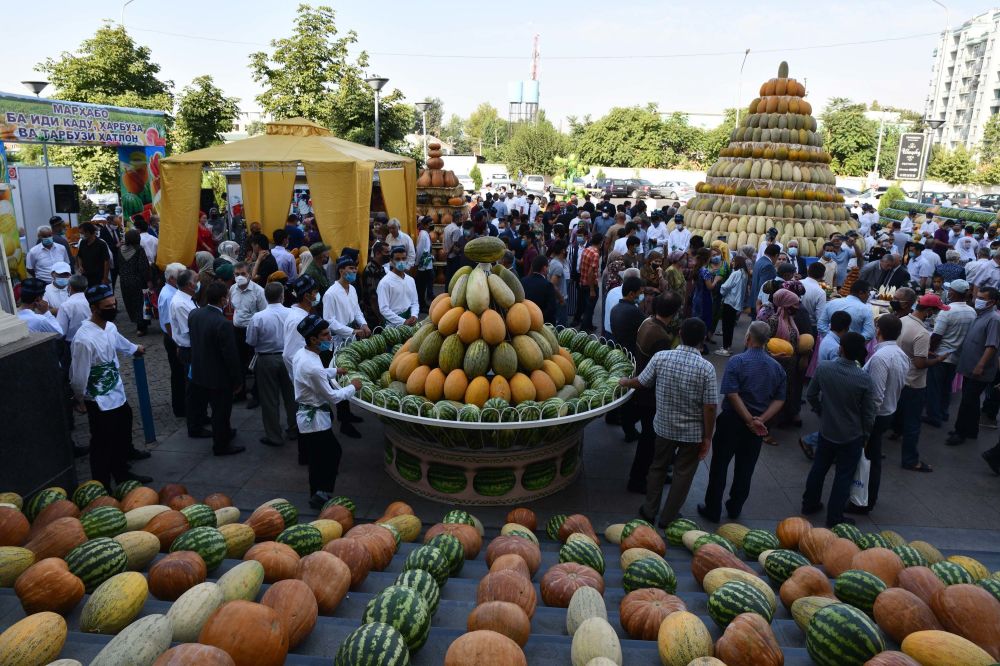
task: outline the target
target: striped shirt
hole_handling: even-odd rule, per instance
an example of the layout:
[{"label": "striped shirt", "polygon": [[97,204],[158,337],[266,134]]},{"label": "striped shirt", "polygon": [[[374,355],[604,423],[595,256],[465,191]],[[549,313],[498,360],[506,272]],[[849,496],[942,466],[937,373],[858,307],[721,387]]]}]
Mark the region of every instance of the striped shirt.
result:
[{"label": "striped shirt", "polygon": [[659,437],[675,441],[690,443],[700,443],[704,436],[703,406],[718,404],[718,394],[716,372],[713,365],[701,356],[700,352],[692,347],[681,345],[675,349],[657,352],[637,379],[647,388],[655,387],[656,403],[656,413],[654,421],[654,430]]}]

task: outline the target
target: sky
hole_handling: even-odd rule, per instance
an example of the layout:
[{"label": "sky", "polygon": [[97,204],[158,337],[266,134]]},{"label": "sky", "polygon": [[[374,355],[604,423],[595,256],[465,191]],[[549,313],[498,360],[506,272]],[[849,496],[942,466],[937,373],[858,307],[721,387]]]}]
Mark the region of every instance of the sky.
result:
[{"label": "sky", "polygon": [[[539,34],[541,106],[559,128],[568,115],[599,117],[612,107],[657,103],[660,110],[719,115],[727,107],[747,105],[783,58],[790,63],[790,76],[804,82],[815,114],[834,96],[922,110],[929,86],[933,51],[946,24],[956,26],[993,6],[979,2],[947,0],[948,12],[931,0],[878,0],[813,3],[704,1],[696,2],[577,0],[571,3],[512,0],[497,4],[358,0],[325,3],[335,8],[339,30],[358,32],[357,48],[370,54],[370,73],[390,78],[388,88],[399,88],[412,103],[428,96],[442,98],[446,114],[466,116],[482,102],[490,102],[506,116],[507,81],[528,79],[533,36]],[[125,9],[125,25],[139,44],[147,45],[177,92],[197,76],[210,73],[227,94],[241,98],[241,108],[255,111],[260,87],[251,79],[247,54],[266,49],[271,38],[290,36],[297,1],[276,0],[133,0]],[[39,78],[35,64],[75,48],[106,20],[120,21],[123,1],[91,0],[85,4],[58,0],[45,3],[19,3],[5,14],[4,66],[0,68],[0,92],[25,93],[19,81]],[[746,48],[750,49],[741,80],[740,69]],[[67,14],[53,21],[63,4]]]}]

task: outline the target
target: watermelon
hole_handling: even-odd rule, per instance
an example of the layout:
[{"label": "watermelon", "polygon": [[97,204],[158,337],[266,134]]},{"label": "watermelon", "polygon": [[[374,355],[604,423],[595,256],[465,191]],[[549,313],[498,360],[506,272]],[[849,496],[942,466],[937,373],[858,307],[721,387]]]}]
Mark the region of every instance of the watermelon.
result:
[{"label": "watermelon", "polygon": [[780,542],[774,534],[766,530],[758,529],[751,529],[744,537],[742,546],[744,553],[748,559],[757,560],[761,554],[766,550],[774,550],[780,548]]},{"label": "watermelon", "polygon": [[447,494],[456,494],[464,491],[468,484],[467,478],[464,469],[458,467],[441,464],[433,463],[428,467],[427,474],[427,482],[436,491]]},{"label": "watermelon", "polygon": [[655,528],[652,524],[645,520],[640,518],[632,519],[625,523],[621,533],[621,539],[623,540],[629,536],[638,526],[644,526],[654,530],[655,532]]},{"label": "watermelon", "polygon": [[200,527],[204,526],[213,527],[217,527],[217,518],[215,512],[208,506],[204,504],[192,504],[180,510],[188,520],[190,527]]},{"label": "watermelon", "polygon": [[121,501],[128,493],[137,488],[141,487],[141,484],[135,480],[129,479],[116,486],[113,495],[116,500]]},{"label": "watermelon", "polygon": [[682,537],[687,531],[700,529],[697,523],[689,519],[683,518],[678,518],[671,522],[665,530],[665,534],[667,541],[670,545],[679,546],[683,545]]},{"label": "watermelon", "polygon": [[714,543],[724,548],[730,552],[736,555],[736,547],[726,538],[716,534],[705,534],[697,539],[694,543],[692,553],[695,553],[702,546],[708,543]]},{"label": "watermelon", "polygon": [[71,500],[81,509],[87,507],[93,500],[103,496],[107,496],[108,493],[102,482],[95,480],[89,480],[78,486],[73,493]]},{"label": "watermelon", "polygon": [[213,570],[220,565],[227,555],[227,547],[224,535],[214,527],[203,526],[190,529],[177,537],[171,545],[170,552],[185,551],[193,551],[202,557],[209,571]]},{"label": "watermelon", "polygon": [[876,596],[886,589],[885,583],[875,575],[866,571],[856,569],[852,569],[842,573],[834,582],[834,593],[838,599],[867,613],[871,615]]},{"label": "watermelon", "polygon": [[534,401],[528,400],[518,404],[516,408],[520,421],[528,421],[539,420],[541,417],[541,409],[540,404]]},{"label": "watermelon", "polygon": [[65,557],[65,561],[70,571],[84,582],[87,593],[91,593],[102,583],[113,576],[127,570],[127,556],[124,547],[113,539],[106,537],[98,537],[81,544],[70,551]]},{"label": "watermelon", "polygon": [[543,402],[541,406],[541,418],[548,419],[557,418],[566,415],[566,411],[564,407],[564,401],[556,396]]},{"label": "watermelon", "polygon": [[863,535],[859,529],[855,526],[847,523],[840,523],[831,528],[831,531],[839,537],[849,539],[861,547],[861,542]]},{"label": "watermelon", "polygon": [[393,585],[386,588],[368,602],[361,620],[362,624],[383,623],[395,627],[403,637],[411,651],[416,650],[423,646],[428,636],[431,623],[431,614],[426,602],[419,592],[409,587]]},{"label": "watermelon", "polygon": [[458,409],[450,402],[446,401],[442,401],[435,404],[433,415],[436,419],[451,421],[456,421],[458,418]]},{"label": "watermelon", "polygon": [[465,557],[464,548],[460,540],[452,534],[446,533],[442,533],[437,535],[427,542],[428,545],[438,549],[444,554],[450,565],[450,576],[457,576],[461,571],[464,565]]},{"label": "watermelon", "polygon": [[469,512],[459,509],[453,509],[446,513],[441,522],[447,524],[455,524],[457,523],[475,526],[475,521]]},{"label": "watermelon", "polygon": [[308,524],[299,524],[288,527],[284,530],[276,537],[275,541],[288,545],[301,557],[308,555],[321,549],[323,545],[322,534],[319,529],[312,525]]},{"label": "watermelon", "polygon": [[401,449],[396,448],[396,454],[395,467],[400,476],[407,481],[415,482],[420,480],[422,476],[420,464],[420,460],[411,454]]},{"label": "watermelon", "polygon": [[578,448],[573,448],[566,451],[560,464],[559,472],[562,477],[569,477],[576,471],[579,461],[579,453]]},{"label": "watermelon", "polygon": [[125,531],[127,522],[124,512],[113,506],[99,506],[85,513],[80,516],[80,522],[88,538],[93,539],[99,537],[113,537]]},{"label": "watermelon", "polygon": [[551,540],[558,541],[559,539],[558,534],[562,524],[566,521],[567,517],[565,514],[556,514],[549,519],[546,524],[546,533]]},{"label": "watermelon", "polygon": [[901,559],[906,567],[917,566],[928,566],[928,563],[922,554],[914,548],[908,545],[892,547],[892,551],[896,553]]},{"label": "watermelon", "polygon": [[583,353],[583,348],[586,343],[591,340],[590,335],[584,331],[577,331],[572,341],[571,340],[572,349],[577,352]]},{"label": "watermelon", "polygon": [[409,652],[406,640],[394,626],[382,623],[374,622],[363,625],[349,634],[340,645],[334,659],[334,666],[407,666],[409,662]]},{"label": "watermelon", "polygon": [[874,548],[881,548],[892,549],[892,544],[884,537],[878,533],[863,533],[857,545],[863,550]]},{"label": "watermelon", "polygon": [[768,555],[764,562],[764,568],[765,572],[772,581],[779,585],[785,582],[792,574],[796,569],[802,566],[809,566],[810,562],[802,555],[794,551],[783,549],[777,549]]},{"label": "watermelon", "polygon": [[806,630],[806,647],[809,655],[817,666],[861,666],[873,657],[887,648],[880,630],[866,614],[850,605],[834,603],[818,610],[813,616]]},{"label": "watermelon", "polygon": [[948,586],[956,584],[972,584],[975,582],[967,570],[959,565],[949,561],[942,561],[930,565],[930,569]]},{"label": "watermelon", "polygon": [[404,572],[415,569],[424,570],[431,574],[440,587],[447,582],[451,565],[446,555],[437,548],[429,545],[424,545],[410,552],[405,561],[403,567]]},{"label": "watermelon", "polygon": [[396,551],[398,551],[400,544],[402,540],[402,536],[400,531],[395,525],[388,523],[379,523],[379,526],[389,531],[393,536],[395,544]]},{"label": "watermelon", "polygon": [[516,478],[513,470],[508,468],[503,468],[499,469],[488,469],[482,470],[476,473],[473,480],[473,486],[476,492],[480,495],[490,497],[497,497],[505,495],[512,491],[516,485]]},{"label": "watermelon", "polygon": [[425,600],[432,615],[436,610],[438,606],[440,598],[440,587],[433,576],[423,569],[413,569],[404,572],[398,576],[393,584],[409,587],[419,592]]},{"label": "watermelon", "polygon": [[458,421],[463,422],[471,422],[475,423],[480,421],[480,410],[475,404],[466,404],[458,413]]},{"label": "watermelon", "polygon": [[708,614],[719,627],[724,628],[739,614],[751,612],[760,615],[770,624],[772,617],[772,611],[769,601],[761,592],[751,585],[745,582],[737,580],[732,580],[725,583],[710,594],[708,598]]},{"label": "watermelon", "polygon": [[281,514],[286,528],[297,523],[298,512],[295,506],[286,501],[280,501],[270,505]]},{"label": "watermelon", "polygon": [[559,555],[559,562],[572,562],[590,567],[602,575],[605,573],[605,562],[601,549],[589,541],[582,539],[575,539],[566,543],[560,548]]},{"label": "watermelon", "polygon": [[985,589],[996,598],[1000,602],[1000,580],[993,578],[984,578],[977,581],[977,584]]},{"label": "watermelon", "polygon": [[549,459],[528,465],[523,472],[521,478],[521,485],[525,490],[534,491],[540,490],[549,486],[555,479],[557,471],[557,463],[556,459]]},{"label": "watermelon", "polygon": [[54,502],[61,499],[67,499],[67,493],[61,488],[51,487],[41,490],[30,498],[24,505],[24,515],[32,522],[45,507]]},{"label": "watermelon", "polygon": [[647,557],[635,561],[628,565],[623,575],[623,587],[627,593],[637,589],[646,588],[660,588],[673,595],[676,590],[677,582],[676,577],[671,567],[664,559],[657,557]]},{"label": "watermelon", "polygon": [[343,506],[350,511],[351,515],[354,516],[356,511],[356,505],[354,501],[345,496],[336,496],[327,501],[322,508],[325,509],[333,505],[338,505]]}]

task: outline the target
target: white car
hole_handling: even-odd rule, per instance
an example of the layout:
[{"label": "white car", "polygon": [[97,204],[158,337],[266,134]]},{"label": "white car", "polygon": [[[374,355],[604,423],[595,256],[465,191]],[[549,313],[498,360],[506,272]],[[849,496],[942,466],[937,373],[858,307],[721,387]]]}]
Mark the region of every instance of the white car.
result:
[{"label": "white car", "polygon": [[516,188],[514,182],[507,173],[494,173],[490,174],[483,174],[483,190],[499,194],[501,187],[505,186],[508,193],[511,192]]},{"label": "white car", "polygon": [[673,201],[678,200],[685,203],[694,196],[695,190],[689,183],[681,181],[664,181],[655,185],[652,190],[652,196],[655,198],[662,198]]},{"label": "white car", "polygon": [[473,179],[467,174],[461,174],[456,176],[459,183],[463,188],[463,190],[470,193],[475,191],[475,184]]},{"label": "white car", "polygon": [[528,175],[523,178],[522,185],[526,193],[541,196],[545,194],[545,184],[544,177],[540,175]]},{"label": "white car", "polygon": [[[845,203],[852,205],[854,201],[864,204],[869,204],[877,209],[879,201],[888,189],[887,185],[874,188],[870,188],[853,197],[845,197]],[[916,199],[906,195],[903,200],[909,202],[916,202]]]}]

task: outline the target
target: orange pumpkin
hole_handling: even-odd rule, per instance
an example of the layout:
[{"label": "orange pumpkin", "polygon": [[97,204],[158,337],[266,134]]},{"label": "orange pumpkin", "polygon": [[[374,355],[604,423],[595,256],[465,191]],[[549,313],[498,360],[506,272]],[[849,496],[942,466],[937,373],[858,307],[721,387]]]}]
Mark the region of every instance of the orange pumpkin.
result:
[{"label": "orange pumpkin", "polygon": [[573,562],[565,562],[554,565],[547,570],[540,583],[541,595],[544,603],[548,606],[567,608],[574,592],[581,587],[593,587],[603,595],[604,589],[604,581],[602,576],[592,568]]},{"label": "orange pumpkin", "polygon": [[273,540],[285,529],[284,520],[280,512],[276,509],[270,506],[262,506],[255,510],[245,523],[254,530],[255,536],[255,540],[259,542]]},{"label": "orange pumpkin", "polygon": [[509,553],[501,555],[495,559],[489,567],[489,571],[510,570],[517,572],[524,576],[526,579],[531,580],[532,575],[525,560],[521,555],[514,553]]},{"label": "orange pumpkin", "polygon": [[639,640],[657,640],[659,629],[662,622],[668,615],[674,612],[687,610],[685,603],[678,597],[658,588],[641,588],[629,592],[622,600],[619,607],[620,619],[622,627],[631,638]]},{"label": "orange pumpkin", "polygon": [[527,666],[527,661],[523,652],[516,642],[504,635],[494,631],[484,630],[478,630],[464,634],[451,643],[445,655],[444,666],[468,666],[476,664],[488,664],[492,666]]},{"label": "orange pumpkin", "polygon": [[930,606],[932,599],[937,592],[944,589],[945,585],[937,575],[927,566],[906,567],[897,577],[897,584],[900,588],[910,591]]},{"label": "orange pumpkin", "polygon": [[692,573],[700,586],[706,574],[711,570],[722,567],[729,567],[738,569],[754,575],[757,573],[731,552],[716,544],[709,543],[702,546],[696,551],[692,560]]},{"label": "orange pumpkin", "polygon": [[966,638],[990,654],[994,661],[1000,660],[1000,602],[989,592],[977,585],[965,584],[956,584],[934,593],[930,606],[937,618],[946,630]]},{"label": "orange pumpkin", "polygon": [[824,573],[814,566],[804,566],[797,568],[787,580],[780,586],[780,598],[788,610],[797,599],[808,596],[818,596],[835,598],[832,587],[829,580]]},{"label": "orange pumpkin", "polygon": [[458,523],[440,523],[431,527],[425,532],[424,543],[429,542],[433,537],[443,533],[447,533],[452,535],[459,539],[462,544],[466,560],[476,559],[482,547],[482,538],[474,527],[466,524]]},{"label": "orange pumpkin", "polygon": [[389,518],[402,515],[416,515],[410,505],[401,501],[394,501],[388,505],[384,513],[384,517]]},{"label": "orange pumpkin", "polygon": [[294,649],[312,630],[317,622],[318,612],[317,601],[312,589],[303,581],[290,579],[280,581],[270,586],[261,599],[261,604],[270,607],[276,611],[283,624],[288,636],[288,649]]},{"label": "orange pumpkin", "polygon": [[265,605],[242,600],[236,600],[224,604],[208,620],[200,632],[198,642],[217,647],[228,653],[237,666],[282,666],[286,658],[289,645],[288,633],[277,611]]},{"label": "orange pumpkin", "polygon": [[159,500],[158,494],[151,488],[143,486],[129,491],[123,498],[121,507],[122,511],[127,512],[140,507],[158,504]]},{"label": "orange pumpkin", "polygon": [[596,543],[600,543],[595,531],[587,517],[580,514],[574,514],[567,517],[558,530],[558,537],[560,541],[565,542],[572,533],[582,533],[592,538]]},{"label": "orange pumpkin", "polygon": [[469,615],[467,621],[467,631],[488,630],[494,631],[508,637],[522,647],[526,644],[530,634],[531,625],[530,620],[524,610],[516,604],[504,601],[490,601],[475,607]]},{"label": "orange pumpkin", "polygon": [[99,507],[108,506],[121,509],[121,503],[113,497],[109,495],[105,495],[96,498],[89,503],[80,514],[83,515],[94,509]]},{"label": "orange pumpkin", "polygon": [[14,585],[14,590],[26,614],[49,611],[65,615],[72,611],[83,597],[85,589],[83,581],[70,572],[65,561],[60,558],[50,557],[35,563],[22,573],[17,579]]},{"label": "orange pumpkin", "polygon": [[331,554],[337,557],[348,566],[351,576],[350,587],[355,589],[363,583],[371,570],[372,562],[370,553],[360,541],[355,539],[336,539],[329,542],[323,547],[323,551]]},{"label": "orange pumpkin", "polygon": [[633,530],[627,537],[621,540],[620,544],[620,551],[623,552],[631,548],[645,548],[654,552],[663,557],[666,553],[666,544],[655,530],[645,525],[640,525]]},{"label": "orange pumpkin", "polygon": [[372,569],[376,571],[382,571],[388,566],[396,550],[395,540],[391,532],[386,528],[373,524],[366,524],[353,527],[344,537],[358,539],[369,551],[372,561]]},{"label": "orange pumpkin", "polygon": [[427,161],[427,168],[433,171],[443,169],[444,164],[443,160],[439,157],[430,157]]},{"label": "orange pumpkin", "polygon": [[506,554],[516,554],[521,556],[527,564],[531,577],[537,572],[541,564],[541,554],[539,546],[525,538],[512,535],[502,535],[493,539],[487,548],[486,559],[487,566],[491,566],[494,561],[499,557]]},{"label": "orange pumpkin", "polygon": [[901,558],[894,552],[886,548],[870,548],[857,553],[852,559],[850,568],[863,570],[873,574],[878,577],[889,587],[896,586],[898,574],[905,568]]},{"label": "orange pumpkin", "polygon": [[28,538],[31,539],[45,527],[60,518],[67,517],[78,518],[80,515],[80,511],[76,504],[69,500],[57,500],[46,506],[39,514],[31,524]]},{"label": "orange pumpkin", "polygon": [[516,571],[510,570],[501,570],[488,573],[480,581],[477,588],[477,605],[492,601],[504,601],[516,604],[525,612],[529,619],[533,617],[537,601],[534,585],[527,579]]},{"label": "orange pumpkin", "polygon": [[844,538],[837,538],[829,542],[823,554],[823,566],[828,576],[832,578],[835,578],[845,571],[849,570],[854,557],[860,552],[860,548],[851,540]]},{"label": "orange pumpkin", "polygon": [[785,663],[783,653],[768,622],[757,613],[742,613],[731,621],[716,644],[715,657],[729,666],[781,666]]},{"label": "orange pumpkin", "polygon": [[883,651],[865,662],[864,666],[920,666],[920,663],[915,660],[904,653],[896,651]]},{"label": "orange pumpkin", "polygon": [[345,507],[341,505],[331,505],[322,510],[319,516],[320,519],[329,519],[334,520],[341,524],[344,534],[354,526],[353,514]]},{"label": "orange pumpkin", "polygon": [[808,531],[812,529],[812,525],[805,519],[798,516],[783,519],[778,525],[776,531],[777,536],[782,548],[791,549],[797,549],[801,539]]},{"label": "orange pumpkin", "polygon": [[259,562],[264,567],[264,582],[269,583],[296,577],[300,559],[297,553],[288,545],[276,542],[265,542],[253,545],[244,555],[244,561],[254,560]]},{"label": "orange pumpkin", "polygon": [[207,574],[207,569],[204,560],[196,553],[192,551],[177,551],[167,555],[153,564],[148,573],[148,580],[149,590],[156,598],[166,601],[174,601],[191,588],[205,581]]},{"label": "orange pumpkin", "polygon": [[30,525],[25,515],[20,511],[16,509],[8,507],[0,507],[0,546],[20,546],[27,538],[30,531]]},{"label": "orange pumpkin", "polygon": [[451,206],[458,207],[464,205],[465,200],[460,197],[453,197],[448,199],[448,204]]},{"label": "orange pumpkin", "polygon": [[880,628],[891,638],[898,643],[902,643],[903,639],[911,633],[924,630],[939,630],[943,628],[928,605],[921,599],[911,592],[902,588],[894,587],[885,590],[876,597],[873,608],[873,615]]},{"label": "orange pumpkin", "polygon": [[831,541],[837,538],[835,534],[830,530],[825,528],[812,528],[802,536],[799,542],[799,551],[812,563],[817,565],[822,564],[824,552]]},{"label": "orange pumpkin", "polygon": [[299,561],[296,577],[304,583],[312,590],[320,612],[325,615],[333,613],[346,595],[351,584],[352,580],[351,572],[346,563],[331,553],[324,551],[318,551],[306,556]]},{"label": "orange pumpkin", "polygon": [[537,518],[535,514],[532,510],[522,507],[517,507],[509,512],[506,517],[506,522],[519,524],[524,526],[533,532],[537,527]]},{"label": "orange pumpkin", "polygon": [[212,493],[204,498],[203,503],[215,511],[225,507],[229,507],[234,506],[232,500],[227,495],[220,493]]},{"label": "orange pumpkin", "polygon": [[171,499],[178,495],[188,494],[186,487],[180,484],[172,483],[171,484],[167,484],[160,490],[158,503],[162,505],[168,506]]},{"label": "orange pumpkin", "polygon": [[160,540],[161,552],[168,552],[174,540],[190,527],[188,520],[179,510],[169,510],[155,515],[142,530],[152,533]]},{"label": "orange pumpkin", "polygon": [[230,655],[217,647],[195,643],[184,643],[176,646],[165,652],[156,659],[152,666],[235,666],[235,663]]},{"label": "orange pumpkin", "polygon": [[34,553],[36,561],[51,557],[63,558],[75,547],[87,541],[87,537],[78,518],[66,516],[54,520],[31,537],[24,547]]}]

